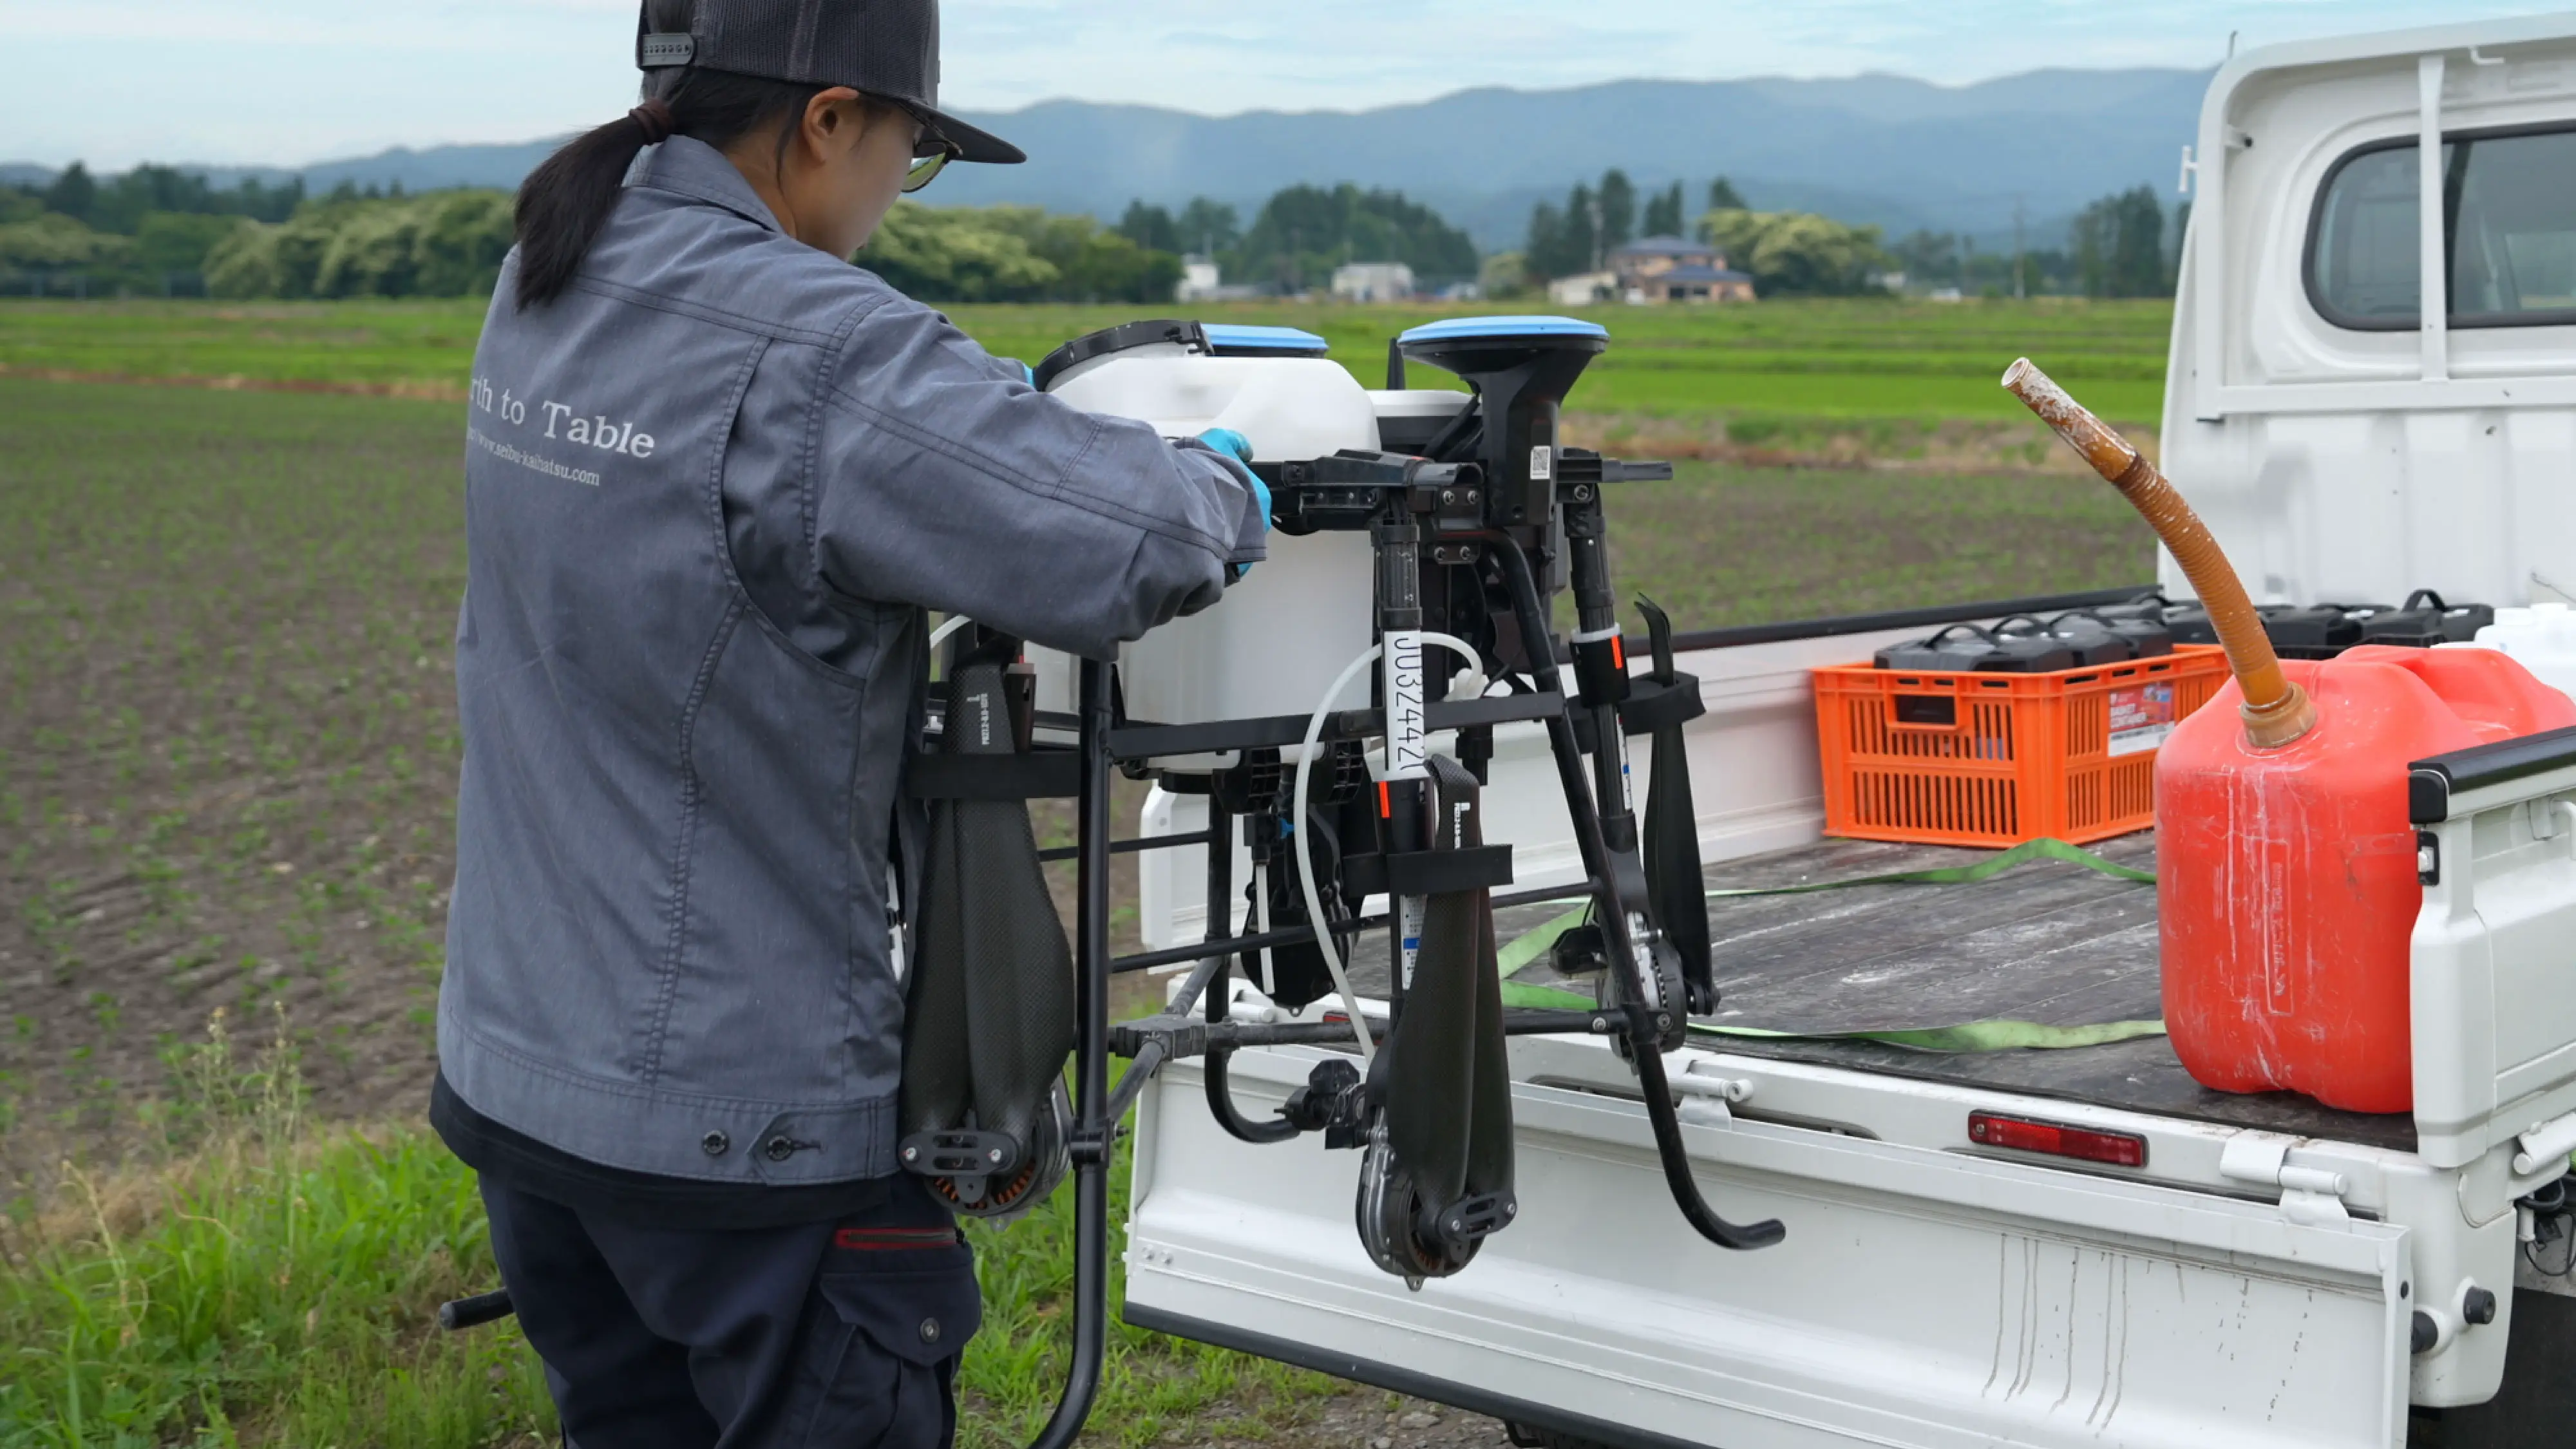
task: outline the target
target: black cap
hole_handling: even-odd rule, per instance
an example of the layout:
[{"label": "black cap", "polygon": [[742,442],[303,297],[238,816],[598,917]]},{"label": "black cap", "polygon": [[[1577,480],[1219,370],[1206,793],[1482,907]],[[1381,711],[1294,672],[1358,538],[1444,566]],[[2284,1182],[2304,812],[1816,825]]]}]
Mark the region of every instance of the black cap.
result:
[{"label": "black cap", "polygon": [[645,71],[690,66],[792,82],[847,87],[911,110],[926,128],[923,155],[947,149],[956,160],[1008,164],[1026,161],[1020,148],[938,110],[939,52],[939,0],[694,0],[687,32],[653,32],[648,1],[639,24],[637,63]]}]

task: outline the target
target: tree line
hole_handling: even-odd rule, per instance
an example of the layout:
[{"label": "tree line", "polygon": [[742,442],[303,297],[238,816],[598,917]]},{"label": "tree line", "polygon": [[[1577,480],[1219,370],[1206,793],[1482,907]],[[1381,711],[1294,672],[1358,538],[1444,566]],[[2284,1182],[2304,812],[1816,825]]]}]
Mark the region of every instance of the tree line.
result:
[{"label": "tree line", "polygon": [[45,212],[66,216],[103,232],[136,236],[144,220],[156,213],[248,218],[268,222],[283,221],[305,200],[306,189],[301,177],[272,188],[251,177],[229,189],[217,190],[204,175],[147,163],[102,182],[77,160],[45,186],[21,188],[21,194],[38,203]]},{"label": "tree line", "polygon": [[1472,239],[1430,208],[1407,199],[1401,192],[1343,184],[1330,188],[1298,184],[1275,193],[1260,209],[1249,228],[1241,228],[1235,207],[1196,196],[1177,213],[1141,200],[1132,201],[1117,228],[1122,235],[1149,249],[1205,256],[1217,261],[1224,276],[1293,294],[1326,283],[1337,266],[1355,262],[1395,262],[1411,268],[1421,286],[1473,280],[1482,261]]},{"label": "tree line", "polygon": [[1892,251],[1913,287],[1951,287],[1968,296],[2076,295],[2101,298],[2149,298],[2173,295],[2191,206],[2185,201],[2168,214],[2152,187],[2142,186],[2097,199],[2075,215],[2061,245],[2022,249],[1979,248],[1974,237],[1947,232],[1917,231],[1893,244]]},{"label": "tree line", "polygon": [[[0,188],[0,278],[76,279],[83,293],[163,293],[184,278],[187,290],[229,300],[488,296],[513,240],[512,196],[499,190],[455,189],[414,194],[344,184],[326,195],[308,195],[300,181],[269,188],[254,180],[220,191],[196,175],[148,165],[103,183],[77,163],[42,187]],[[1182,271],[1178,255],[1141,246],[1094,219],[1022,207],[930,208],[907,202],[896,209],[859,261],[924,301],[1168,302]]]},{"label": "tree line", "polygon": [[1035,207],[1007,206],[936,208],[906,202],[888,214],[871,243],[853,259],[912,297],[927,302],[1169,302],[1182,275],[1181,259],[1173,252],[1146,248],[1089,216],[1051,213]]},{"label": "tree line", "polygon": [[1881,290],[1883,276],[1897,265],[1874,226],[1852,226],[1812,213],[1755,211],[1726,176],[1708,182],[1698,214],[1691,217],[1685,185],[1679,181],[1642,197],[1625,171],[1612,167],[1595,183],[1576,183],[1562,205],[1543,201],[1534,206],[1523,251],[1504,260],[1534,282],[1604,271],[1617,250],[1636,240],[1661,237],[1701,241],[1720,253],[1728,267],[1751,274],[1758,295],[1849,295]]},{"label": "tree line", "polygon": [[146,164],[103,182],[77,161],[45,185],[0,189],[0,271],[69,272],[95,279],[102,287],[160,291],[170,276],[199,273],[211,248],[243,222],[277,222],[293,214],[306,200],[301,179],[274,188],[251,178],[232,188],[216,190],[202,175]]},{"label": "tree line", "polygon": [[[458,189],[408,195],[346,184],[325,195],[308,196],[301,182],[269,188],[254,180],[220,191],[197,175],[149,165],[102,183],[77,163],[45,186],[0,189],[0,274],[79,278],[85,290],[158,293],[177,277],[218,298],[456,297],[489,294],[512,240],[511,197],[498,190]],[[1431,210],[1392,192],[1298,186],[1276,193],[1245,229],[1233,207],[1200,198],[1176,214],[1139,201],[1116,226],[1032,207],[897,207],[856,261],[921,300],[932,302],[1169,302],[1187,252],[1218,255],[1234,276],[1289,293],[1322,285],[1341,262],[1396,260],[1432,281],[1475,277],[1480,259],[1471,240]]]},{"label": "tree line", "polygon": [[45,185],[0,190],[0,273],[78,277],[85,290],[156,292],[183,280],[189,289],[236,296],[463,295],[489,288],[508,235],[506,197],[499,208],[500,248],[490,246],[496,193],[448,192],[414,198],[346,183],[324,196],[309,196],[300,178],[275,187],[250,177],[232,188],[216,189],[201,175],[149,164],[102,182],[77,162]]},{"label": "tree line", "polygon": [[1753,275],[1758,295],[1846,295],[1884,290],[1902,277],[1905,290],[1957,289],[1965,296],[2077,295],[2104,298],[2168,297],[2174,288],[2190,205],[2166,212],[2152,187],[2142,186],[2100,198],[2076,213],[2060,240],[2038,247],[1980,250],[1973,235],[1922,230],[1888,243],[1879,227],[1852,226],[1810,213],[1756,211],[1725,176],[1708,183],[1699,215],[1687,218],[1685,186],[1679,181],[1643,196],[1624,171],[1613,168],[1594,183],[1575,184],[1562,204],[1541,201],[1533,210],[1523,250],[1488,261],[1488,275],[1499,269],[1533,282],[1602,271],[1618,248],[1647,237],[1686,237],[1709,243],[1735,268]]},{"label": "tree line", "polygon": [[[0,190],[0,274],[79,277],[93,291],[163,292],[174,277],[219,298],[453,297],[488,294],[512,240],[511,198],[501,191],[462,189],[415,194],[343,185],[331,193],[308,197],[302,184],[214,189],[200,176],[148,165],[104,183],[76,164],[45,186]],[[1117,225],[1024,206],[938,208],[907,202],[897,207],[857,261],[919,299],[932,302],[1169,302],[1181,275],[1183,254],[1213,254],[1235,278],[1291,294],[1322,285],[1344,261],[1402,261],[1428,282],[1474,278],[1481,259],[1466,234],[1400,193],[1345,185],[1288,187],[1271,197],[1246,229],[1234,207],[1199,197],[1176,213],[1138,200]]]},{"label": "tree line", "polygon": [[[1641,237],[1686,237],[1684,185],[1678,181],[1645,199],[1641,221],[1637,189],[1624,171],[1614,168],[1604,173],[1597,188],[1584,182],[1574,185],[1562,207],[1542,201],[1533,210],[1523,254],[1527,268],[1539,277],[1551,278],[1601,270],[1609,253]],[[1743,209],[1744,203],[1723,176],[1710,183],[1706,210]]]},{"label": "tree line", "polygon": [[[1276,192],[1245,226],[1234,206],[1198,196],[1176,210],[1136,199],[1116,224],[1028,207],[897,207],[859,262],[923,301],[1169,302],[1186,254],[1213,257],[1231,280],[1290,295],[1324,285],[1344,262],[1404,262],[1425,287],[1481,278],[1489,295],[1510,296],[1552,279],[1600,271],[1615,250],[1641,237],[1686,236],[1708,243],[1766,295],[1845,295],[1879,290],[1901,272],[1909,290],[1955,287],[1964,294],[2139,297],[2171,295],[2188,204],[2169,215],[2148,186],[2100,198],[2076,215],[2060,244],[2007,251],[1958,233],[1917,231],[1898,241],[1812,213],[1755,210],[1725,176],[1693,195],[1680,181],[1646,193],[1618,168],[1534,207],[1522,249],[1484,258],[1466,233],[1396,190],[1298,185]],[[103,180],[76,163],[44,185],[0,188],[0,275],[79,277],[88,290],[157,293],[180,288],[231,298],[470,296],[488,293],[511,242],[511,198],[501,191],[455,190],[411,195],[349,185],[311,196],[301,181],[214,188],[203,176],[151,164]]]}]

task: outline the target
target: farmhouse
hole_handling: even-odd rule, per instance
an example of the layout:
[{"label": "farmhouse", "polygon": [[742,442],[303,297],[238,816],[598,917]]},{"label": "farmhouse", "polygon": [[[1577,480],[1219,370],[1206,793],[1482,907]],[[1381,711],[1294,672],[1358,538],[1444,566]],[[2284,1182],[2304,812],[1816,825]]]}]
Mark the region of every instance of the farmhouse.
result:
[{"label": "farmhouse", "polygon": [[1259,286],[1223,283],[1219,265],[1214,259],[1203,255],[1191,254],[1183,257],[1183,275],[1175,290],[1175,300],[1181,303],[1250,300],[1264,295]]},{"label": "farmhouse", "polygon": [[1344,263],[1331,276],[1330,291],[1337,300],[1362,303],[1399,301],[1411,298],[1416,290],[1415,275],[1408,265],[1398,262]]},{"label": "farmhouse", "polygon": [[1615,277],[1615,294],[1630,303],[1653,304],[1672,302],[1749,302],[1754,300],[1753,278],[1747,273],[1730,269],[1723,254],[1709,244],[1670,236],[1641,239],[1611,251],[1607,260]]},{"label": "farmhouse", "polygon": [[1619,295],[1617,274],[1607,271],[1583,273],[1555,279],[1548,283],[1549,298],[1554,304],[1562,306],[1585,306],[1614,299]]}]

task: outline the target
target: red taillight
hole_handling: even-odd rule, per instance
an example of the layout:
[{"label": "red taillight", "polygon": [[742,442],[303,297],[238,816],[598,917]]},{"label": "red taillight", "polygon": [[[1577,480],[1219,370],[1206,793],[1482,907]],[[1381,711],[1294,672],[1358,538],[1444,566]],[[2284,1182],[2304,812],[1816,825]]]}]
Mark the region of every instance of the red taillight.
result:
[{"label": "red taillight", "polygon": [[2146,1140],[2141,1136],[2100,1131],[1975,1111],[1969,1118],[1969,1138],[1979,1145],[2046,1154],[2129,1167],[2142,1167],[2146,1159]]}]

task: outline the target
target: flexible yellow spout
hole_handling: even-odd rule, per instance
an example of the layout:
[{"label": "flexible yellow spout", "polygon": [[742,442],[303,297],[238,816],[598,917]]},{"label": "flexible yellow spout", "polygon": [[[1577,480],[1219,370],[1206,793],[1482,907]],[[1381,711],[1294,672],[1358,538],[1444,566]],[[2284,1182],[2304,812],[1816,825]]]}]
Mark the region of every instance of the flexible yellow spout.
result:
[{"label": "flexible yellow spout", "polygon": [[2004,373],[2002,383],[2069,444],[2141,514],[2179,564],[2212,621],[2244,697],[2242,715],[2249,742],[2264,749],[2286,745],[2306,734],[2316,723],[2316,708],[2303,689],[2287,678],[2242,583],[2202,521],[2154,465],[2024,357]]}]

